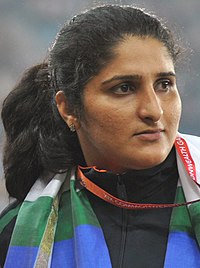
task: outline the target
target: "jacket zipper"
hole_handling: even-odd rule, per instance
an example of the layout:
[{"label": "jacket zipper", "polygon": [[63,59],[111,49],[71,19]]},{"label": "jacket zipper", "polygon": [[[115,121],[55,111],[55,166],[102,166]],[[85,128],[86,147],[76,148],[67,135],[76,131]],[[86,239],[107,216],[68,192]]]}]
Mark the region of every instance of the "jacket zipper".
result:
[{"label": "jacket zipper", "polygon": [[[127,233],[128,215],[128,210],[126,209],[122,209],[122,222],[121,239],[120,247],[119,262],[119,268],[123,268],[124,257],[125,251],[126,241]],[[118,193],[119,198],[125,201],[127,201],[127,195],[125,186],[122,179],[120,175],[118,175],[117,191]]]}]

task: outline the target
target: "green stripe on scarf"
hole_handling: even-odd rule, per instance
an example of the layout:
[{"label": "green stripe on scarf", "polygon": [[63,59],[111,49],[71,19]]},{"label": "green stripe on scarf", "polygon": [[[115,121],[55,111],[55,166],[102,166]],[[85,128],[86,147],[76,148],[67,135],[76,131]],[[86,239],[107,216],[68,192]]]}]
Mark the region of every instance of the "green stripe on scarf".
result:
[{"label": "green stripe on scarf", "polygon": [[[171,218],[170,227],[170,231],[181,231],[189,233],[191,235],[195,234],[194,233],[194,231],[192,228],[190,216],[188,211],[187,206],[180,206],[182,207],[177,207],[173,209]],[[179,186],[176,191],[175,203],[180,203],[185,202],[185,198],[184,193],[182,187]]]},{"label": "green stripe on scarf", "polygon": [[51,197],[47,196],[43,196],[34,201],[35,202],[26,201],[23,203],[19,212],[20,217],[17,218],[16,227],[14,230],[15,235],[11,241],[11,245],[18,246],[39,246],[41,240],[47,223],[48,217],[51,211],[53,199]]},{"label": "green stripe on scarf", "polygon": [[[99,226],[99,224],[95,214],[94,213],[92,209],[89,201],[86,194],[85,195],[85,190],[83,190],[76,192],[75,188],[75,181],[71,180],[71,191],[73,192],[67,191],[63,192],[60,199],[58,217],[58,221],[56,230],[55,241],[56,242],[68,239],[73,238],[74,234],[72,233],[74,232],[73,228],[83,224],[87,224],[100,227]],[[73,217],[72,219],[72,215],[71,204],[73,204]]]},{"label": "green stripe on scarf", "polygon": [[73,221],[74,227],[75,227],[82,224],[87,224],[95,226],[100,227],[100,225],[94,212],[93,211],[89,201],[85,192],[85,190],[83,190],[76,192],[75,187],[75,181],[72,180],[71,183],[71,201],[73,205],[72,207]]},{"label": "green stripe on scarf", "polygon": [[55,237],[55,242],[57,242],[63,240],[69,239],[73,237],[73,232],[72,217],[71,204],[70,191],[68,191],[63,193],[60,199],[58,216],[58,220]]},{"label": "green stripe on scarf", "polygon": [[199,202],[194,204],[193,204],[189,206],[189,212],[191,216],[192,220],[192,224],[194,231],[195,232],[198,243],[200,246],[200,204]]}]

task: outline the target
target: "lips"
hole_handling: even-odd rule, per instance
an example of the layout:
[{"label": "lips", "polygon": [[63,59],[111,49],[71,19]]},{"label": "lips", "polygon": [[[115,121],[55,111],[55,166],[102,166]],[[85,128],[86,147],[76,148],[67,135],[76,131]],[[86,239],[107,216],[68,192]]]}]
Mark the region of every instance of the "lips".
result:
[{"label": "lips", "polygon": [[158,129],[149,129],[141,131],[135,134],[135,135],[146,134],[151,133],[149,134],[154,133],[163,132],[164,130],[160,128]]},{"label": "lips", "polygon": [[164,131],[163,129],[148,129],[143,131],[142,131],[135,134],[134,136],[135,136],[142,140],[147,141],[156,141],[160,139],[161,139],[162,136]]}]

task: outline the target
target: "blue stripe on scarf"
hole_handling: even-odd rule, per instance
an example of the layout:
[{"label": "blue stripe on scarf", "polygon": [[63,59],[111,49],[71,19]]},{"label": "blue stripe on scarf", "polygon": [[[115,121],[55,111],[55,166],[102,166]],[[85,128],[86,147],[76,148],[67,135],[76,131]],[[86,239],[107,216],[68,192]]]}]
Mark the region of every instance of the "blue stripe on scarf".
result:
[{"label": "blue stripe on scarf", "polygon": [[52,262],[51,267],[53,268],[64,267],[68,267],[73,268],[77,266],[75,266],[74,249],[74,239],[67,239],[69,240],[65,240],[57,242],[54,245],[54,247],[52,255]]},{"label": "blue stripe on scarf", "polygon": [[10,246],[9,249],[8,255],[9,257],[4,266],[4,268],[30,268],[34,267],[35,258],[36,258],[38,250],[38,247],[34,247],[18,246]]},{"label": "blue stripe on scarf", "polygon": [[76,262],[77,267],[82,268],[103,268],[101,267],[112,268],[111,264],[108,250],[103,233],[101,228],[95,226],[89,225],[81,225],[76,227],[75,228],[75,232],[74,236],[75,242],[76,257],[77,263]]},{"label": "blue stripe on scarf", "polygon": [[168,244],[166,254],[165,263],[164,268],[199,268],[200,266],[200,250],[195,239],[191,237],[188,233],[177,231],[169,233]]},{"label": "blue stripe on scarf", "polygon": [[[55,243],[52,256],[52,268],[63,267],[68,267],[72,268],[76,267],[83,268],[100,268],[104,267],[109,268],[111,267],[109,254],[105,242],[102,231],[99,227],[94,226],[90,225],[81,225],[75,228],[75,238],[67,240],[60,241]],[[76,261],[74,254],[74,243],[76,243]]]}]

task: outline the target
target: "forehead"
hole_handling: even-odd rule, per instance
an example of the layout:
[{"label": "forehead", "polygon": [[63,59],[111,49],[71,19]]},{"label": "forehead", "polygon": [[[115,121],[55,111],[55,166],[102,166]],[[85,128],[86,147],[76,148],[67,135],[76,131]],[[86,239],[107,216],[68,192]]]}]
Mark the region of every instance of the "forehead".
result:
[{"label": "forehead", "polygon": [[113,48],[114,56],[111,61],[107,64],[101,72],[102,75],[110,75],[123,72],[127,72],[128,74],[132,73],[141,75],[151,73],[158,73],[167,71],[174,71],[174,66],[173,61],[167,49],[162,42],[158,41],[158,40],[151,37],[143,37],[127,36],[124,40],[119,43]]}]

